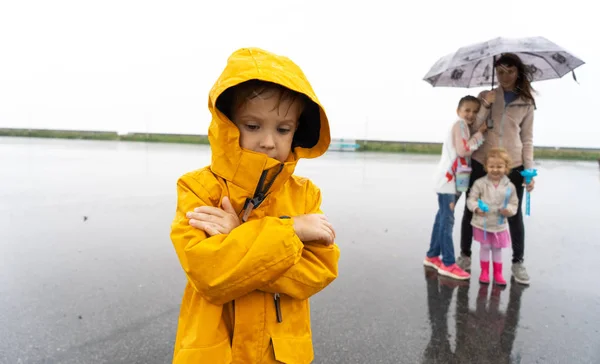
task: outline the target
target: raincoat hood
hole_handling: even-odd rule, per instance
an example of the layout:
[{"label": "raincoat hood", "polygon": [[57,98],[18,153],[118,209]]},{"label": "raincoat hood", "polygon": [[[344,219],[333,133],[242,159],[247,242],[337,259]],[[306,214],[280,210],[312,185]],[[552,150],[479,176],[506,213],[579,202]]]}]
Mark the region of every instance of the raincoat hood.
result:
[{"label": "raincoat hood", "polygon": [[[208,134],[212,152],[211,171],[227,181],[235,184],[250,194],[254,193],[263,172],[274,168],[282,170],[271,185],[271,191],[276,190],[293,174],[296,164],[300,158],[314,158],[323,155],[328,149],[330,142],[330,131],[327,116],[316,95],[301,69],[289,59],[258,48],[243,48],[236,51],[229,57],[226,67],[210,91],[208,105],[212,118]],[[220,104],[220,98],[226,90],[239,84],[254,79],[276,83],[307,96],[309,100],[300,118],[298,128],[295,134],[291,152],[285,164],[264,154],[240,148],[240,133],[237,127],[225,114]]]}]

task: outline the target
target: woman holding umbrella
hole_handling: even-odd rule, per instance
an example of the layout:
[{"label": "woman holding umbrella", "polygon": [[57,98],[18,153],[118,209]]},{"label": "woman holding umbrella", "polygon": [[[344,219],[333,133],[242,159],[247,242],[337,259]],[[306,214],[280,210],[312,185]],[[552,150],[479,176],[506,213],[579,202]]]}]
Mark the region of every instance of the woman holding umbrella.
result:
[{"label": "woman holding umbrella", "polygon": [[[521,206],[524,192],[524,178],[519,173],[525,169],[533,168],[533,126],[535,102],[531,85],[531,74],[517,54],[505,53],[495,61],[494,66],[500,86],[492,90],[480,93],[479,97],[483,103],[477,119],[472,128],[476,131],[482,123],[490,121],[484,143],[472,156],[472,172],[470,178],[470,188],[477,179],[486,175],[483,165],[487,151],[491,148],[502,147],[507,150],[513,162],[509,176],[512,183],[516,186],[519,203],[518,214],[508,219],[513,251],[512,272],[516,282],[528,285],[530,280],[524,264],[524,226]],[[472,213],[465,207],[462,223],[461,236],[461,254],[456,263],[464,270],[470,269],[471,263],[471,249],[473,234],[471,223]],[[526,187],[528,191],[532,191],[536,181],[532,180]]]}]

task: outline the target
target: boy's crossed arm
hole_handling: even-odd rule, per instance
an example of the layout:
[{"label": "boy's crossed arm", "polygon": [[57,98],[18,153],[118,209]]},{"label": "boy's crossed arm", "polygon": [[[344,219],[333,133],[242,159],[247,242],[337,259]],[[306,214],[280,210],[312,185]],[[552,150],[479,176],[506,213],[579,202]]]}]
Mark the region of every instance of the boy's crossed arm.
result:
[{"label": "boy's crossed arm", "polygon": [[[301,259],[276,280],[269,284],[260,288],[260,290],[271,293],[283,293],[297,299],[306,299],[314,295],[329,285],[338,276],[338,264],[340,253],[339,249],[333,242],[330,244],[322,240],[312,241],[309,239],[301,239],[305,241]],[[311,183],[309,185],[313,192],[308,194],[313,198],[306,203],[309,207],[308,214],[318,214],[324,217],[320,208],[321,202],[321,194],[319,189]],[[305,215],[295,218],[300,219],[306,216],[317,216],[315,215]]]},{"label": "boy's crossed arm", "polygon": [[[178,198],[177,215],[172,226],[171,237],[182,266],[194,288],[212,304],[223,304],[258,289],[280,288],[278,292],[300,297],[323,288],[337,276],[337,259],[339,252],[335,246],[305,246],[295,232],[293,220],[268,217],[247,222],[234,228],[229,233],[223,233],[214,225],[208,229],[214,236],[188,223],[187,213],[198,206],[210,206],[209,194],[197,183],[194,190],[204,191],[204,196],[196,195],[186,182],[194,183],[196,181],[180,179],[178,183]],[[327,260],[332,260],[331,264],[324,263],[320,258],[324,252]],[[225,229],[228,222],[219,225]],[[297,280],[304,275],[305,279]],[[296,269],[290,270],[297,265]],[[302,285],[303,289],[297,286]]]},{"label": "boy's crossed arm", "polygon": [[[310,297],[322,290],[336,278],[338,273],[337,264],[339,257],[339,249],[333,245],[335,234],[333,228],[319,209],[320,203],[320,193],[318,202],[309,214],[293,217],[293,224],[296,235],[304,244],[300,260],[273,282],[258,289],[270,293],[283,293],[297,299],[305,299]],[[222,204],[223,209],[207,206],[196,208],[193,213],[188,213],[187,217],[191,219],[189,224],[208,233],[209,235],[228,234],[240,225],[239,219],[228,198],[224,196]]]}]

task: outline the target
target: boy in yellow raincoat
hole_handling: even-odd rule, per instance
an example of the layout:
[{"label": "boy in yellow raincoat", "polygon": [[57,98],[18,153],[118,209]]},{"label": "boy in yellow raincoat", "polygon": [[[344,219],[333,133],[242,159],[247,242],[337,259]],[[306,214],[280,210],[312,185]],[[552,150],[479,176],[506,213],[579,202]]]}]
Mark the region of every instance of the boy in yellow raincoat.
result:
[{"label": "boy in yellow raincoat", "polygon": [[184,175],[177,182],[178,197],[176,215],[171,227],[171,239],[188,281],[182,301],[175,344],[173,364],[198,363],[216,364],[239,363],[311,363],[314,357],[311,330],[309,298],[329,285],[338,275],[339,248],[334,244],[335,232],[320,208],[321,198],[320,190],[308,179],[292,175],[299,158],[315,158],[325,153],[330,143],[328,119],[313,90],[300,68],[287,58],[254,48],[239,49],[229,57],[226,67],[210,92],[208,106],[213,118],[208,131],[212,154],[211,165]]}]

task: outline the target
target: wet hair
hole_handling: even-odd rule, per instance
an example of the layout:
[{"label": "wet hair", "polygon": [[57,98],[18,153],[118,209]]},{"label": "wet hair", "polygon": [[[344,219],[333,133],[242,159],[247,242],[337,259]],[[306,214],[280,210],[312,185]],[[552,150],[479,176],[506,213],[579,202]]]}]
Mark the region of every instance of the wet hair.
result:
[{"label": "wet hair", "polygon": [[461,98],[458,104],[458,108],[461,108],[465,103],[470,102],[476,103],[479,107],[481,105],[481,101],[476,97],[471,95],[468,95]]},{"label": "wet hair", "polygon": [[517,67],[518,73],[514,91],[516,94],[533,103],[534,107],[536,106],[533,94],[535,91],[531,85],[533,74],[530,68],[523,63],[519,56],[513,53],[504,53],[495,61],[494,67],[502,66],[509,67]]},{"label": "wet hair", "polygon": [[510,167],[512,162],[510,157],[506,149],[504,148],[497,147],[495,148],[491,148],[486,155],[484,166],[485,171],[487,172],[487,164],[489,159],[492,158],[497,158],[501,159],[505,162],[506,168],[506,174],[508,175],[510,171]]},{"label": "wet hair", "polygon": [[274,96],[279,98],[278,99],[275,109],[279,108],[282,102],[289,101],[291,105],[299,101],[302,111],[298,121],[298,127],[294,135],[292,145],[292,149],[296,147],[310,148],[314,146],[318,143],[320,135],[320,113],[319,106],[303,93],[297,92],[279,84],[256,79],[252,79],[229,88],[220,95],[216,103],[216,107],[232,121],[235,113],[245,106],[247,102],[258,97],[270,98]]}]

